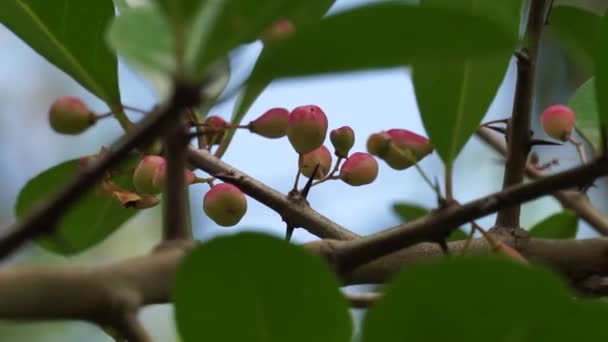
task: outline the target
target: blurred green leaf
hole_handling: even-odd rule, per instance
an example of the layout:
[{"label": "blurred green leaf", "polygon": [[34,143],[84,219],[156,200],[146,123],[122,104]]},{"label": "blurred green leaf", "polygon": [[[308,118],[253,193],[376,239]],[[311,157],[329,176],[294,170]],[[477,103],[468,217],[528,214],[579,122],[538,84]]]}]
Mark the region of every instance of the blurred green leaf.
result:
[{"label": "blurred green leaf", "polygon": [[[409,222],[428,214],[430,210],[426,208],[414,204],[404,203],[397,203],[393,205],[393,209],[398,216],[405,222]],[[468,235],[460,228],[455,230],[454,230],[448,239],[448,241],[454,241],[467,239]]]},{"label": "blurred green leaf", "polygon": [[529,231],[530,236],[538,238],[557,239],[570,239],[575,238],[578,230],[578,219],[575,213],[569,210],[565,210],[561,212],[550,216],[533,226]]},{"label": "blurred green leaf", "polygon": [[591,78],[578,88],[570,100],[569,106],[576,114],[576,128],[580,135],[590,144],[594,151],[598,151],[601,146],[601,138],[599,120],[599,114],[597,108],[597,102],[595,96],[595,91],[594,78]]},{"label": "blurred green leaf", "polygon": [[[489,57],[468,58],[459,63],[444,63],[430,64],[426,63],[414,64],[413,73],[413,81],[418,104],[425,128],[435,149],[447,167],[451,168],[452,163],[468,140],[477,129],[489,106],[492,102],[505,75],[512,52],[506,50],[502,53]],[[441,0],[421,0],[422,8],[441,8],[452,9],[458,13],[481,16],[492,19],[507,32],[516,37],[520,20],[521,1],[513,0],[496,2],[495,0],[469,0],[463,1]]]},{"label": "blurred green leaf", "polygon": [[235,236],[217,238],[199,247],[188,255],[177,271],[173,295],[178,330],[184,341],[198,341],[271,342],[350,341],[352,330],[348,304],[339,289],[340,284],[324,262],[301,248],[269,236],[251,233],[242,233]]},{"label": "blurred green leaf", "polygon": [[[548,330],[566,330],[571,327],[570,300],[571,294],[557,276],[543,269],[522,265],[503,258],[489,257],[461,257],[446,259],[436,262],[410,266],[395,279],[385,292],[385,296],[369,309],[365,318],[361,342],[410,341],[537,341],[546,339],[530,339],[535,332],[540,336]],[[601,324],[592,330],[605,330]]]},{"label": "blurred green leaf", "polygon": [[602,94],[608,94],[608,15],[605,14],[602,18],[601,23],[599,42],[595,51],[594,65],[595,69],[595,91],[598,111],[599,113],[600,129],[606,130],[608,126],[608,97]]},{"label": "blurred green leaf", "polygon": [[597,15],[591,12],[575,7],[557,6],[552,9],[549,25],[550,31],[555,34],[561,44],[568,54],[582,67],[588,72],[593,72],[593,57],[599,41],[601,18]]},{"label": "blurred green leaf", "polygon": [[312,25],[296,31],[294,35],[282,42],[278,42],[265,58],[258,63],[248,81],[256,86],[278,78],[401,66],[415,62],[432,64],[443,63],[451,63],[475,56],[480,57],[491,57],[511,52],[517,43],[517,36],[507,32],[496,24],[482,17],[441,9],[421,8],[394,2],[368,5],[345,11],[324,19],[317,25]]},{"label": "blurred green leaf", "polygon": [[115,108],[121,103],[118,85],[117,72],[117,59],[106,46],[103,35],[106,26],[115,13],[114,4],[110,1],[54,0],[2,0],[0,4],[0,21],[42,56],[72,77],[84,87],[103,100],[111,107]]},{"label": "blurred green leaf", "polygon": [[[316,25],[321,18],[329,9],[336,0],[324,0],[322,1],[301,1],[297,3],[297,6],[293,6],[289,8],[288,12],[284,13],[282,17],[287,18],[293,23],[297,30],[303,29],[309,25]],[[239,125],[251,106],[271,82],[271,79],[252,84],[245,84],[241,93],[235,105],[230,124]],[[263,63],[266,57],[273,48],[275,44],[265,45],[256,62],[255,69],[259,63]],[[230,130],[225,137],[225,142],[222,149],[225,150],[236,132],[236,130]]]},{"label": "blurred green leaf", "polygon": [[[124,207],[107,193],[102,193],[98,187],[88,193],[75,205],[67,210],[65,215],[59,222],[54,234],[37,240],[37,244],[50,251],[65,255],[70,255],[79,253],[101,242],[140,210]],[[15,211],[16,217],[20,219],[26,216],[37,204],[59,191],[77,175],[79,170],[79,159],[74,159],[59,164],[45,171],[28,181],[18,196]],[[111,178],[115,183],[123,187],[132,189],[131,180],[131,173],[124,173]],[[122,164],[121,171],[135,168],[136,158],[132,158],[127,162]]]},{"label": "blurred green leaf", "polygon": [[173,50],[173,41],[169,25],[155,7],[147,6],[126,10],[113,20],[107,32],[107,42],[130,64],[147,73],[152,73],[168,79],[175,70],[175,60]]}]

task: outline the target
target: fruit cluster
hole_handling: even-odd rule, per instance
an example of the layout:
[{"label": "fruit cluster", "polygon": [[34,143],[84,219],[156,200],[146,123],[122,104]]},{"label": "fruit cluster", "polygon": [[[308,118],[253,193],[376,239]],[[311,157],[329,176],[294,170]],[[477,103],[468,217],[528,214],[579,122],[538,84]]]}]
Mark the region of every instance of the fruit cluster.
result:
[{"label": "fruit cluster", "polygon": [[[328,119],[321,107],[314,105],[306,105],[297,107],[290,111],[284,108],[272,108],[244,126],[232,125],[219,116],[209,116],[202,122],[192,121],[192,126],[197,127],[200,138],[201,148],[209,149],[223,142],[228,131],[241,128],[263,137],[271,139],[286,137],[298,156],[298,165],[299,173],[314,180],[313,186],[328,180],[340,180],[351,186],[360,186],[372,183],[377,178],[379,167],[374,155],[384,160],[390,167],[401,170],[414,164],[432,151],[432,146],[427,139],[412,132],[402,129],[392,129],[371,135],[367,142],[368,153],[360,152],[350,153],[355,141],[355,133],[351,127],[345,126],[331,130],[329,136],[333,149],[333,155],[324,144],[328,131]],[[203,211],[220,226],[232,226],[239,222],[247,210],[247,200],[242,191],[236,186],[227,183],[213,184],[214,178],[206,179],[197,178],[191,170],[184,169],[185,184],[207,183],[212,187],[205,195],[203,201]],[[108,114],[98,115],[89,109],[80,99],[72,97],[63,97],[53,103],[49,112],[51,127],[61,134],[79,134]],[[164,158],[156,155],[146,155],[140,161],[133,173],[133,186],[137,195],[154,196],[163,191],[166,181],[166,162]]]}]

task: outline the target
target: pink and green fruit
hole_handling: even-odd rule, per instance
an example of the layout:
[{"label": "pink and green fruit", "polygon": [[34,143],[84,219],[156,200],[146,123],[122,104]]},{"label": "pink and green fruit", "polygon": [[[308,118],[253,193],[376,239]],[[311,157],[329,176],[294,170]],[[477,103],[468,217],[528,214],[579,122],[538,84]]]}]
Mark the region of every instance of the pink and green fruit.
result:
[{"label": "pink and green fruit", "polygon": [[317,172],[314,178],[319,179],[327,175],[331,166],[332,162],[332,158],[331,154],[327,148],[323,145],[322,145],[312,151],[301,155],[299,162],[299,166],[303,175],[309,178],[311,178],[316,165],[319,165]]},{"label": "pink and green fruit", "polygon": [[355,141],[355,136],[354,132],[352,128],[348,126],[342,126],[342,127],[335,129],[330,132],[330,141],[334,147],[336,156],[343,158],[347,158],[350,150],[353,146]]},{"label": "pink and green fruit", "polygon": [[290,114],[288,120],[287,135],[290,142],[294,149],[300,154],[304,154],[314,150],[323,144],[327,133],[328,125],[328,121],[324,112],[317,105],[307,105],[295,108]]},{"label": "pink and green fruit", "polygon": [[96,123],[96,116],[79,98],[75,97],[65,96],[57,99],[51,106],[49,112],[49,122],[51,126],[56,132],[64,134],[74,135],[82,133]]},{"label": "pink and green fruit", "polygon": [[212,187],[205,195],[203,201],[203,210],[214,222],[221,226],[225,227],[234,226],[240,221],[247,211],[247,204],[246,197],[238,187],[227,183],[222,183]]},{"label": "pink and green fruit", "polygon": [[250,131],[257,134],[271,139],[280,138],[286,135],[287,131],[289,116],[289,111],[284,108],[272,108],[256,119],[250,122],[248,127]]},{"label": "pink and green fruit", "polygon": [[340,170],[340,179],[346,183],[353,186],[359,186],[372,183],[376,178],[378,174],[378,164],[374,157],[369,154],[360,152],[356,152],[349,157],[342,166]]}]

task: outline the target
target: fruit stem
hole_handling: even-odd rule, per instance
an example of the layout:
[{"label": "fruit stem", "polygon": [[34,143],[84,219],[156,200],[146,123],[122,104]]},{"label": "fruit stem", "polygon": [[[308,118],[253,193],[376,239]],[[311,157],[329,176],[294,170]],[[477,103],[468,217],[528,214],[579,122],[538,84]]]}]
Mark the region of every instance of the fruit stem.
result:
[{"label": "fruit stem", "polygon": [[576,146],[577,152],[582,163],[583,164],[587,163],[586,162],[586,155],[584,149],[584,145],[582,142],[578,141],[571,136],[573,135],[568,135],[567,140],[569,142]]},{"label": "fruit stem", "polygon": [[340,179],[340,177],[335,175],[338,171],[343,158],[339,156],[331,172],[329,173],[324,177],[313,183],[312,183],[311,187],[319,184],[324,182],[328,180],[335,180]]}]

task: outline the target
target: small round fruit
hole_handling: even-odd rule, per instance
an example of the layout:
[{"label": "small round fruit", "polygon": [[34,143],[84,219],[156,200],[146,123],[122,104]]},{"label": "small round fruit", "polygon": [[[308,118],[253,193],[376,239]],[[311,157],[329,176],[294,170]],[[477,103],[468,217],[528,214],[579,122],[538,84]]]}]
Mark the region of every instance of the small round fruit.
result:
[{"label": "small round fruit", "polygon": [[49,123],[54,130],[59,133],[73,135],[80,134],[96,123],[96,116],[79,98],[66,96],[58,98],[51,106],[49,112]]},{"label": "small round fruit", "polygon": [[[376,148],[377,155],[381,158],[392,168],[398,170],[403,170],[413,165],[432,152],[433,148],[429,140],[426,138],[408,130],[402,129],[392,129],[381,133],[378,137],[388,138],[388,142],[385,146],[381,146]],[[378,146],[386,140],[379,140]],[[368,140],[368,150],[370,144]]]},{"label": "small round fruit", "polygon": [[386,152],[391,138],[385,131],[377,133],[372,134],[368,137],[367,144],[367,149],[370,154],[377,156],[381,158]]},{"label": "small round fruit", "polygon": [[249,123],[249,130],[254,133],[271,139],[284,137],[287,133],[287,130],[289,114],[288,110],[284,108],[272,108],[256,119]]},{"label": "small round fruit", "polygon": [[342,166],[340,170],[340,179],[351,186],[359,186],[372,183],[377,178],[378,172],[378,162],[369,154],[360,152],[356,152],[350,156]]},{"label": "small round fruit", "polygon": [[[152,181],[154,187],[160,191],[162,191],[165,189],[167,170],[166,172],[167,167],[165,163],[157,167]],[[194,173],[190,169],[184,168],[185,185],[189,185],[193,183],[195,179]]]},{"label": "small round fruit", "polygon": [[336,156],[343,158],[347,158],[350,150],[354,144],[355,140],[355,136],[354,132],[352,128],[348,126],[342,126],[342,127],[335,129],[330,132],[330,138],[331,142],[334,147]]},{"label": "small round fruit", "polygon": [[166,161],[161,156],[149,155],[142,159],[136,168],[133,174],[133,184],[137,192],[141,194],[145,194],[154,195],[159,193],[163,190],[154,184],[154,178],[159,167],[164,167]]},{"label": "small round fruit", "polygon": [[246,198],[240,189],[233,185],[226,183],[222,183],[212,187],[205,195],[203,201],[203,210],[214,222],[221,226],[226,227],[236,225],[243,217],[247,210],[247,203]]},{"label": "small round fruit", "polygon": [[555,139],[562,141],[567,141],[571,134],[573,129],[574,129],[576,117],[574,112],[569,108],[563,105],[552,105],[543,111],[541,115],[541,124],[546,134]]},{"label": "small round fruit", "polygon": [[290,114],[288,120],[287,136],[292,146],[300,155],[312,151],[322,145],[326,137],[328,126],[328,121],[324,112],[317,105],[308,105],[295,108]]},{"label": "small round fruit", "polygon": [[203,122],[207,125],[206,128],[208,143],[208,145],[218,145],[223,139],[225,135],[228,124],[224,119],[218,116],[210,116]]},{"label": "small round fruit", "polygon": [[327,175],[331,166],[332,160],[331,152],[326,148],[323,144],[316,149],[310,152],[303,154],[299,160],[299,166],[303,175],[309,178],[313,177],[313,172],[317,164],[319,165],[317,172],[314,179],[319,179]]}]

